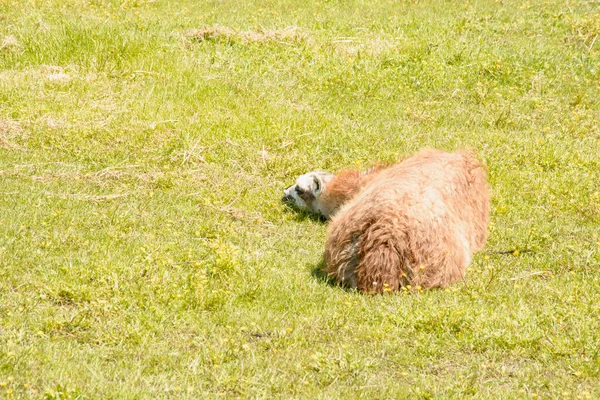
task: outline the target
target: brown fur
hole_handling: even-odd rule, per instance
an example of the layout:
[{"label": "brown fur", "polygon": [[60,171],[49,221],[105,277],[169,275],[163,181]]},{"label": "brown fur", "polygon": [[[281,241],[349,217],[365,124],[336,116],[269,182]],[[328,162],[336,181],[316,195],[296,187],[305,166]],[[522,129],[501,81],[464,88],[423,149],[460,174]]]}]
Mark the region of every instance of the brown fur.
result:
[{"label": "brown fur", "polygon": [[327,184],[325,189],[319,199],[322,205],[324,214],[328,218],[332,215],[344,204],[351,200],[382,168],[377,166],[365,173],[354,170],[346,170],[338,173],[332,181]]},{"label": "brown fur", "polygon": [[463,278],[473,253],[481,249],[487,239],[487,228],[489,216],[489,191],[485,167],[469,152],[448,153],[437,150],[426,150],[393,166],[365,175],[351,171],[347,171],[333,179],[324,190],[321,199],[335,213],[330,224],[325,253],[325,271],[338,282],[372,294],[405,288],[414,290],[445,286]]}]

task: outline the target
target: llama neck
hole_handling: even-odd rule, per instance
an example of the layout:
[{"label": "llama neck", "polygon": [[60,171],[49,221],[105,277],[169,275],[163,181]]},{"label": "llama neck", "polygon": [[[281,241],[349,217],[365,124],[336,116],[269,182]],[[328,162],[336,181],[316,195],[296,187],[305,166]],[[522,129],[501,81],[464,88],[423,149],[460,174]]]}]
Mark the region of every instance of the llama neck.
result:
[{"label": "llama neck", "polygon": [[368,176],[380,168],[374,168],[364,172],[353,170],[349,170],[343,171],[336,175],[327,185],[322,195],[321,195],[324,208],[324,214],[328,217],[335,213],[343,205],[354,197],[364,186],[368,180]]}]

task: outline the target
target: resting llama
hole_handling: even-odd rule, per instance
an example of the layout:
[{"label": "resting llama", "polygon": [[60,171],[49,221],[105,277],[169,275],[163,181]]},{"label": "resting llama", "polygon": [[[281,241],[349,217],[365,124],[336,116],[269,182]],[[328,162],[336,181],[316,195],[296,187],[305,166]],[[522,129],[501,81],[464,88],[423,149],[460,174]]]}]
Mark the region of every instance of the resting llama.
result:
[{"label": "resting llama", "polygon": [[296,184],[284,190],[284,201],[331,219],[325,253],[325,272],[339,283],[370,293],[443,287],[463,278],[473,253],[481,249],[487,240],[487,228],[489,217],[489,190],[485,168],[470,152],[450,153],[438,150],[425,150],[390,167],[376,167],[365,172],[345,171],[336,176],[323,172],[311,172],[299,177]]}]

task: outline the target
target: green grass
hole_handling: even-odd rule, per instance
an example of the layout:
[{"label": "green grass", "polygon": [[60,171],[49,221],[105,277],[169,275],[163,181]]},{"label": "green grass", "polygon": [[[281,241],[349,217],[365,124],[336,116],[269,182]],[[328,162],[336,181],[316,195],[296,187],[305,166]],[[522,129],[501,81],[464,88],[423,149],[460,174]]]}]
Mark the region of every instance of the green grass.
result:
[{"label": "green grass", "polygon": [[[600,398],[600,357],[600,178],[600,9],[594,1],[335,1],[305,2],[296,0],[234,1],[0,0],[0,395],[9,398],[219,398]],[[475,257],[465,282],[443,290],[408,295],[366,296],[326,284],[317,277],[327,226],[289,211],[279,203],[283,188],[308,169],[365,168],[375,160],[392,161],[424,147],[474,148],[489,165],[493,201],[491,234],[486,249]],[[209,27],[217,32],[203,41],[197,30]]]}]

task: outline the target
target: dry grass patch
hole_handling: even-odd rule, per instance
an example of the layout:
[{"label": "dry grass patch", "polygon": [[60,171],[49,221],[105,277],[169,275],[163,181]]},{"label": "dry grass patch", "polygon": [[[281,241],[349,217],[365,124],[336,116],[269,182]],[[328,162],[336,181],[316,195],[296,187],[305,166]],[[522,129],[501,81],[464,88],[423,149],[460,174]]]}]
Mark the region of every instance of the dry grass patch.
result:
[{"label": "dry grass patch", "polygon": [[20,123],[16,121],[9,119],[0,119],[0,148],[4,148],[16,150],[24,150],[24,148],[17,144],[13,142],[16,140],[21,140],[25,138],[25,131]]},{"label": "dry grass patch", "polygon": [[42,88],[49,84],[52,86],[59,86],[67,84],[73,80],[84,79],[89,82],[95,80],[97,76],[95,73],[89,73],[82,76],[79,73],[79,68],[73,64],[66,67],[49,65],[42,65],[32,68],[26,68],[22,70],[10,69],[0,70],[0,83],[14,88],[27,86],[31,90],[35,88]]},{"label": "dry grass patch", "polygon": [[50,116],[46,116],[37,120],[39,122],[46,126],[50,129],[62,129],[68,127],[69,125],[68,121],[67,121],[63,118],[55,118]]},{"label": "dry grass patch", "polygon": [[22,45],[14,35],[9,35],[4,37],[3,37],[0,43],[0,51],[6,50],[10,51],[13,50],[17,50],[22,48]]},{"label": "dry grass patch", "polygon": [[170,178],[170,175],[158,170],[148,171],[143,172],[139,171],[140,165],[131,165],[127,166],[122,166],[108,167],[96,172],[64,171],[66,172],[47,172],[30,176],[31,181],[45,183],[56,182],[77,183],[75,182],[90,184],[99,188],[105,188],[117,183],[132,183],[139,187],[153,187],[162,182]]},{"label": "dry grass patch", "polygon": [[275,30],[259,28],[258,30],[253,30],[239,31],[226,27],[215,25],[216,26],[206,27],[189,31],[186,36],[197,42],[223,42],[234,43],[238,42],[245,43],[288,42],[302,42],[306,40],[308,36],[306,32],[297,26],[292,26],[281,29],[275,29]]},{"label": "dry grass patch", "polygon": [[43,65],[41,68],[41,73],[44,74],[46,79],[51,82],[56,83],[65,83],[69,82],[72,78],[71,74],[65,72],[64,68],[59,66],[55,66]]}]

